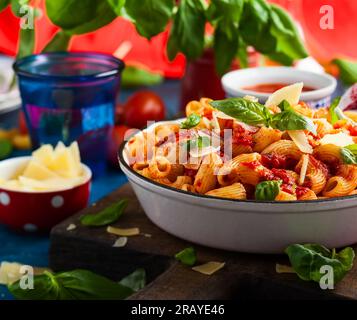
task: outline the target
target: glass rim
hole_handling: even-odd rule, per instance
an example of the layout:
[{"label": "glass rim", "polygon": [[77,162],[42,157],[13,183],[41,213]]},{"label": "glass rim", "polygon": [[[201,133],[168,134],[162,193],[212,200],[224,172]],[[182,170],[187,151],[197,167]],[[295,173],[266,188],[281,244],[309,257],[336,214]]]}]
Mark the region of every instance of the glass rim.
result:
[{"label": "glass rim", "polygon": [[[44,79],[48,80],[51,79],[71,81],[76,80],[76,81],[81,80],[98,80],[103,79],[114,76],[120,74],[125,67],[125,64],[123,60],[117,58],[111,54],[95,52],[72,52],[63,51],[59,52],[51,52],[34,54],[27,56],[15,61],[13,64],[13,69],[18,76],[23,76],[31,78]],[[52,75],[37,73],[32,72],[21,69],[23,65],[29,62],[34,61],[40,57],[56,57],[56,56],[60,57],[71,56],[75,57],[92,58],[101,58],[107,61],[112,61],[118,65],[110,70],[97,72],[87,75]]]}]

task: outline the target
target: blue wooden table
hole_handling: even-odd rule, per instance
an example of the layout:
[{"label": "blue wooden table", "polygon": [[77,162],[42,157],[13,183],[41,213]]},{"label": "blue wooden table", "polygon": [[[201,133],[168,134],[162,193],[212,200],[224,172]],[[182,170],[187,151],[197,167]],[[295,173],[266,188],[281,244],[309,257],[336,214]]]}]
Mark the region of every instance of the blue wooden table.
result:
[{"label": "blue wooden table", "polygon": [[[42,235],[20,234],[8,229],[4,226],[0,224],[0,261],[18,262],[34,266],[48,266],[49,235]],[[103,197],[116,189],[126,182],[127,180],[123,173],[118,169],[108,169],[107,172],[93,181],[90,202],[92,203]],[[170,118],[176,114],[179,108],[179,98],[180,88],[179,81],[167,81],[160,85],[149,88],[160,95],[164,99],[167,109],[167,116]],[[12,299],[6,287],[0,285],[0,299]],[[123,90],[120,95],[120,101],[123,102],[132,94],[134,90]],[[24,155],[24,153],[14,153],[12,156]]]}]

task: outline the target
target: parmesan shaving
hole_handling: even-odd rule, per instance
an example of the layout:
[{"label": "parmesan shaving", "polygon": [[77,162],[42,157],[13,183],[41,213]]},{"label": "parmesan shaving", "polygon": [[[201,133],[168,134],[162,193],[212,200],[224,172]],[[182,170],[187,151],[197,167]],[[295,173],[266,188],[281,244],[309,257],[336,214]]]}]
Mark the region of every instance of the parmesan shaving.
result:
[{"label": "parmesan shaving", "polygon": [[290,103],[289,104],[293,106],[298,104],[303,87],[303,82],[299,82],[288,86],[286,86],[276,91],[271,95],[270,95],[265,104],[265,106],[269,108],[270,107],[277,106],[284,100],[285,100]]},{"label": "parmesan shaving", "polygon": [[300,173],[299,182],[300,186],[301,184],[302,186],[305,180],[306,175],[309,161],[309,156],[304,154],[302,157],[302,164]]},{"label": "parmesan shaving", "polygon": [[109,226],[107,228],[107,232],[113,234],[124,237],[139,235],[140,233],[139,227],[138,229],[137,227],[131,228],[119,228],[115,227]]},{"label": "parmesan shaving", "polygon": [[338,132],[340,133],[332,134],[326,134],[320,141],[321,145],[330,144],[332,144],[340,147],[344,147],[355,143],[352,137],[347,134],[343,132]]},{"label": "parmesan shaving", "polygon": [[78,227],[74,224],[69,224],[67,228],[65,229],[68,231],[70,231],[75,229]]},{"label": "parmesan shaving", "polygon": [[[28,269],[24,270],[20,269],[25,266],[25,265],[15,262],[9,263],[11,262],[5,262],[5,261],[1,263],[0,268],[0,284],[5,285],[7,285],[15,282],[21,279],[21,277],[25,275],[24,274],[28,272]],[[34,275],[39,275],[44,273],[44,271],[51,271],[51,270],[47,268],[33,267],[33,271]]]},{"label": "parmesan shaving", "polygon": [[295,273],[295,272],[291,266],[286,265],[282,265],[277,263],[276,266],[276,273],[280,273],[278,274],[285,273]]},{"label": "parmesan shaving", "polygon": [[193,267],[192,270],[207,275],[211,275],[221,269],[225,266],[225,262],[218,262],[212,261],[201,265]]},{"label": "parmesan shaving", "polygon": [[120,237],[114,242],[113,247],[123,247],[127,244],[128,238],[126,237]]},{"label": "parmesan shaving", "polygon": [[313,149],[311,145],[309,143],[306,134],[301,130],[288,130],[287,132],[295,144],[299,149],[301,152],[311,154],[313,153]]}]

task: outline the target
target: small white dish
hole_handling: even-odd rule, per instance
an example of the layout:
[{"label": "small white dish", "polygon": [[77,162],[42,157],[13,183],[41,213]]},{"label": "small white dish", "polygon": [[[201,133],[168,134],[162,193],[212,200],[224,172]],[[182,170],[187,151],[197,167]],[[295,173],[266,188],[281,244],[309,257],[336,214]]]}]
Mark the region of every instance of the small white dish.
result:
[{"label": "small white dish", "polygon": [[227,97],[242,97],[249,95],[257,97],[261,103],[264,103],[271,94],[258,92],[245,89],[244,88],[261,84],[274,83],[283,83],[290,84],[298,82],[303,82],[305,86],[316,88],[316,90],[303,92],[300,99],[310,105],[310,107],[315,108],[327,107],[331,101],[331,95],[336,90],[337,82],[335,78],[327,74],[321,74],[298,69],[291,67],[258,67],[254,68],[242,69],[229,72],[222,77],[221,82]]}]

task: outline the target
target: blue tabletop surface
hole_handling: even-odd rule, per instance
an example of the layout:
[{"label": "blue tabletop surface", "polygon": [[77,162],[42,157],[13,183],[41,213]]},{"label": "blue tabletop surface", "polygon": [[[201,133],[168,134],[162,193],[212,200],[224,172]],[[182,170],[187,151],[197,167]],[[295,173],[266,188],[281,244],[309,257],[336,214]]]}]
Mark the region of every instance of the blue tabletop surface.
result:
[{"label": "blue tabletop surface", "polygon": [[[48,266],[49,235],[44,235],[20,234],[13,231],[0,224],[0,261],[18,262],[39,267]],[[127,180],[123,173],[118,169],[108,168],[107,172],[93,180],[90,202],[93,203],[124,184]],[[179,102],[179,95],[180,89],[179,81],[166,81],[163,84],[151,87],[149,89],[156,92],[164,99],[167,109],[167,115],[170,119],[177,113]],[[6,287],[0,285],[0,299],[12,299]],[[134,90],[122,90],[119,101],[124,102]],[[24,153],[14,153],[12,156],[24,155]]]}]

